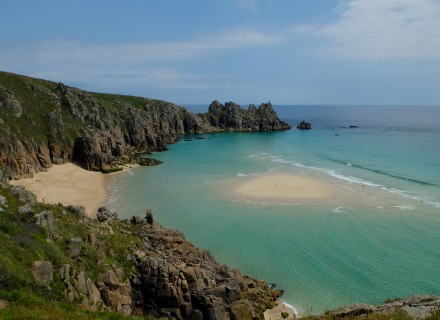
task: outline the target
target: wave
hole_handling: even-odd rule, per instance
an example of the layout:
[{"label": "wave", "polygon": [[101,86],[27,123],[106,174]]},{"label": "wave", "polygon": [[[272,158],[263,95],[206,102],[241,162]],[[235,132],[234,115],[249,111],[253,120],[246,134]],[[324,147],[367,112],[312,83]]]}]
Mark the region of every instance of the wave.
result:
[{"label": "wave", "polygon": [[299,313],[297,309],[292,305],[288,303],[281,299],[282,304],[287,308],[292,310],[295,316],[295,317],[299,317]]},{"label": "wave", "polygon": [[373,169],[363,166],[356,164],[349,163],[345,161],[338,160],[333,158],[322,156],[321,157],[321,158],[334,162],[345,165],[375,173],[402,180],[416,183],[421,185],[432,186],[438,187],[438,185],[433,183],[407,177],[395,174],[381,170],[377,169]]},{"label": "wave", "polygon": [[[328,169],[309,165],[285,159],[275,156],[265,154],[266,158],[270,158],[274,162],[285,164],[289,164],[293,166],[326,174],[337,179],[370,187],[379,188],[385,191],[402,196],[406,198],[438,208],[440,208],[440,202],[434,201],[417,194],[376,183],[354,176],[344,175],[332,169]],[[438,185],[423,181],[399,176],[379,170],[375,170],[352,164],[352,166],[362,169],[400,179],[417,183],[421,185],[438,187]],[[348,165],[347,162],[329,158],[325,158],[327,159],[341,164]]]},{"label": "wave", "polygon": [[352,208],[348,207],[338,207],[332,210],[333,213],[346,213],[350,210],[352,210]]},{"label": "wave", "polygon": [[403,205],[396,205],[398,206],[394,206],[394,208],[397,208],[402,211],[413,210],[417,207],[413,206]]}]

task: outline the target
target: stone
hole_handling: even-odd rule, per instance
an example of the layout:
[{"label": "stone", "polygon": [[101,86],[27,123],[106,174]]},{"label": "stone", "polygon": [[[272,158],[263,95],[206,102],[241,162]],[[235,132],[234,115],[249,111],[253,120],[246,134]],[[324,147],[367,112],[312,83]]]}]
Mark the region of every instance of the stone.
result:
[{"label": "stone", "polygon": [[92,233],[88,235],[88,241],[90,245],[91,246],[95,248],[97,247],[97,241],[96,234]]},{"label": "stone", "polygon": [[70,281],[70,265],[68,264],[64,264],[60,269],[60,276],[61,280],[64,280],[67,285]]},{"label": "stone", "polygon": [[98,209],[97,218],[97,220],[100,222],[110,221],[118,219],[117,213],[115,211],[107,209],[105,206],[103,206]]},{"label": "stone", "polygon": [[108,271],[108,272],[101,274],[100,277],[101,281],[107,286],[112,289],[116,289],[119,288],[120,284],[119,283],[118,278],[114,271]]},{"label": "stone", "polygon": [[37,218],[36,224],[47,229],[48,233],[48,238],[53,239],[57,238],[54,221],[54,216],[52,211],[42,211],[42,212],[36,215],[36,220]]},{"label": "stone", "polygon": [[141,218],[138,216],[133,216],[130,220],[132,224],[141,224],[142,222],[142,218]]},{"label": "stone", "polygon": [[151,209],[147,209],[146,212],[146,219],[148,224],[152,225],[154,222],[153,215]]},{"label": "stone", "polygon": [[35,214],[35,212],[33,208],[31,208],[29,204],[25,204],[27,205],[19,206],[17,210],[20,215],[25,215],[29,217],[33,217]]},{"label": "stone", "polygon": [[297,125],[297,129],[303,130],[307,130],[312,129],[311,124],[307,122],[303,121],[301,123]]},{"label": "stone", "polygon": [[32,271],[35,278],[37,282],[47,287],[49,287],[51,282],[53,281],[53,267],[51,262],[49,261],[34,261],[32,264]]},{"label": "stone", "polygon": [[139,164],[141,166],[153,166],[158,165],[164,163],[161,161],[156,159],[145,157],[141,158],[140,157]]},{"label": "stone", "polygon": [[36,195],[31,192],[26,190],[24,186],[23,186],[17,185],[19,186],[15,186],[12,188],[12,192],[13,196],[17,198],[21,201],[26,203],[30,205],[35,205],[36,203]]},{"label": "stone", "polygon": [[73,238],[69,240],[69,249],[70,257],[73,258],[77,258],[79,255],[81,251],[82,245],[82,240],[79,238]]},{"label": "stone", "polygon": [[79,205],[69,205],[67,208],[68,211],[75,215],[79,217],[86,217],[86,210],[83,206]]},{"label": "stone", "polygon": [[4,196],[0,196],[0,206],[5,206],[7,202],[6,198]]}]

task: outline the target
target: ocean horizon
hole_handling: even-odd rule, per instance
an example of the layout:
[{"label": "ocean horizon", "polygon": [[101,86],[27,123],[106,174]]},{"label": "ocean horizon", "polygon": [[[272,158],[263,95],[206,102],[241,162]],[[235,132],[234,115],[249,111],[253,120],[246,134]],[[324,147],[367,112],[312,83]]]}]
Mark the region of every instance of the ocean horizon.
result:
[{"label": "ocean horizon", "polygon": [[[116,210],[123,219],[142,214],[150,207],[157,221],[166,227],[182,230],[187,238],[196,245],[211,252],[218,261],[239,269],[245,274],[266,280],[284,291],[283,300],[297,309],[301,315],[320,313],[328,309],[359,302],[377,304],[387,299],[415,294],[440,294],[440,280],[438,276],[440,234],[440,106],[280,106],[274,105],[279,117],[293,126],[293,130],[278,132],[205,134],[201,136],[187,135],[166,151],[151,156],[165,163],[158,166],[136,168],[110,178],[108,206]],[[308,201],[294,204],[248,201],[235,197],[230,189],[247,179],[271,173],[288,173],[310,177],[345,190],[354,196],[332,201]],[[302,131],[295,128],[302,119],[312,124],[313,130]],[[208,106],[186,105],[190,112],[207,112]]]}]

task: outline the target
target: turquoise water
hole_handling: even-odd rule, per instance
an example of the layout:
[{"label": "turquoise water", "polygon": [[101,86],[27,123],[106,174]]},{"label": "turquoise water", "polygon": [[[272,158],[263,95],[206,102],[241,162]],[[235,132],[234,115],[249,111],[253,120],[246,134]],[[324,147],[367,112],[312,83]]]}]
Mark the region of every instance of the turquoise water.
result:
[{"label": "turquoise water", "polygon": [[[156,220],[165,226],[183,231],[187,239],[212,253],[221,262],[240,269],[244,273],[276,283],[278,288],[285,290],[283,299],[297,308],[301,314],[318,313],[327,309],[356,302],[377,303],[391,297],[404,296],[414,293],[425,294],[440,293],[440,176],[440,107],[392,107],[276,106],[279,116],[289,122],[296,123],[305,120],[312,123],[313,129],[309,131],[296,130],[268,133],[232,133],[204,135],[202,140],[183,141],[170,146],[170,151],[154,154],[155,158],[165,162],[160,166],[138,168],[112,176],[109,187],[112,194],[108,205],[118,211],[121,217],[144,214],[146,208],[152,208]],[[270,172],[301,174],[322,180],[345,192],[350,196],[324,202],[294,204],[259,203],[237,199],[230,191],[233,186],[252,177]],[[356,124],[356,129],[340,128]],[[189,106],[190,110],[198,111],[197,106]]]}]

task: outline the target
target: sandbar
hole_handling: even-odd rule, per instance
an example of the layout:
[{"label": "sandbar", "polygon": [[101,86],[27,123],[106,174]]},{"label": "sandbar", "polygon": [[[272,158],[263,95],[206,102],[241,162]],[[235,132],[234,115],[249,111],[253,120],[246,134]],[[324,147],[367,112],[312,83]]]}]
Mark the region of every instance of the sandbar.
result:
[{"label": "sandbar", "polygon": [[33,177],[24,179],[10,181],[10,185],[22,185],[37,196],[37,201],[51,204],[76,205],[80,205],[84,206],[89,217],[95,217],[98,209],[106,200],[107,193],[105,186],[106,175],[98,172],[88,171],[73,163],[66,163],[68,164],[55,165],[44,172],[35,173]]},{"label": "sandbar", "polygon": [[233,189],[233,194],[237,195],[242,198],[253,200],[268,202],[282,202],[295,203],[303,201],[323,199],[329,197],[332,193],[332,188],[327,183],[307,177],[288,173],[276,173],[255,177],[240,183]]}]

